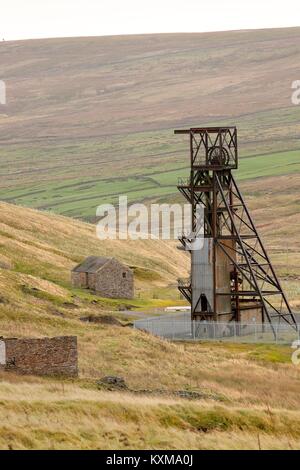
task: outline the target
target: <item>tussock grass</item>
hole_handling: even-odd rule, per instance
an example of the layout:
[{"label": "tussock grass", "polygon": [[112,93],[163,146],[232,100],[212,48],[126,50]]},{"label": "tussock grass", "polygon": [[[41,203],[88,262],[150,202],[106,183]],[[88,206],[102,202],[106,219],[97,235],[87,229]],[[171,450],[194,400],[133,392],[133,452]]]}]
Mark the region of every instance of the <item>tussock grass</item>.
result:
[{"label": "tussock grass", "polygon": [[[18,449],[26,448],[69,449],[75,448],[88,449],[144,449],[172,449],[185,448],[189,449],[226,448],[258,448],[258,443],[268,448],[281,448],[284,442],[287,448],[299,448],[300,440],[300,413],[265,409],[257,407],[250,409],[239,407],[228,408],[204,402],[194,403],[165,398],[138,397],[127,394],[96,392],[82,389],[75,385],[66,384],[62,387],[49,381],[45,384],[19,384],[0,383],[0,415],[3,425],[0,430],[0,447]],[[3,399],[8,393],[11,399]]]}]

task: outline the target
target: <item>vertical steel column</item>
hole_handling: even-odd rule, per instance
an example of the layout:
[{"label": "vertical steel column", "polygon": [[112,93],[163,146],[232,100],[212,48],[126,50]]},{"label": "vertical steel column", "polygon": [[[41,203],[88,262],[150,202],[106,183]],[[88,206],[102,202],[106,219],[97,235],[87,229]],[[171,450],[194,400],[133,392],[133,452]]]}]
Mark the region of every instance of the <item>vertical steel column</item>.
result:
[{"label": "vertical steel column", "polygon": [[217,222],[217,188],[216,173],[214,170],[213,175],[213,192],[212,199],[213,197],[212,204],[212,227],[213,249],[213,317],[216,322],[217,320],[217,295],[216,297],[217,284],[216,261],[217,263],[216,250],[216,242],[218,233]]}]

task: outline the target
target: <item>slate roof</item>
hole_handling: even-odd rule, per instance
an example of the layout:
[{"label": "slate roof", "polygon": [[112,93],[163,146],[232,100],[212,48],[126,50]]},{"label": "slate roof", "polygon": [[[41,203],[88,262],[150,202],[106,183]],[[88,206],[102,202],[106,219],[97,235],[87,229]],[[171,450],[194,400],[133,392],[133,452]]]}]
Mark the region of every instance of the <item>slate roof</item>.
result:
[{"label": "slate roof", "polygon": [[95,273],[107,263],[112,260],[112,258],[106,257],[88,256],[83,262],[76,266],[73,270],[74,272],[78,272]]}]

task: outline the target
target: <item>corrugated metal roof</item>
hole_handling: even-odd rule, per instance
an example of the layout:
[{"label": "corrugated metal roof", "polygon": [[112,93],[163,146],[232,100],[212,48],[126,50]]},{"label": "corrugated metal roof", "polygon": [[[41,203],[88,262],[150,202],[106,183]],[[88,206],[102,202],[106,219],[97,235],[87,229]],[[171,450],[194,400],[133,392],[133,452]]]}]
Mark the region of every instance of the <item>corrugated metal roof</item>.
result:
[{"label": "corrugated metal roof", "polygon": [[89,256],[81,263],[74,268],[73,271],[78,272],[83,272],[94,273],[96,272],[113,258],[104,257],[90,256]]}]

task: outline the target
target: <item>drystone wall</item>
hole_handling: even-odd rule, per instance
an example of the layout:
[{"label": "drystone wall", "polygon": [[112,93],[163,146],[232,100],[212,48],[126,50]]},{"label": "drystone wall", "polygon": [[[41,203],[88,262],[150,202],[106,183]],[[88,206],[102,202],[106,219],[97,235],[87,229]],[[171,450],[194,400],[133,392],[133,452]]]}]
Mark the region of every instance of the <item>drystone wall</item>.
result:
[{"label": "drystone wall", "polygon": [[78,361],[77,340],[77,336],[60,336],[62,337],[44,338],[0,338],[0,368],[22,374],[43,375],[55,376],[78,377]]}]

